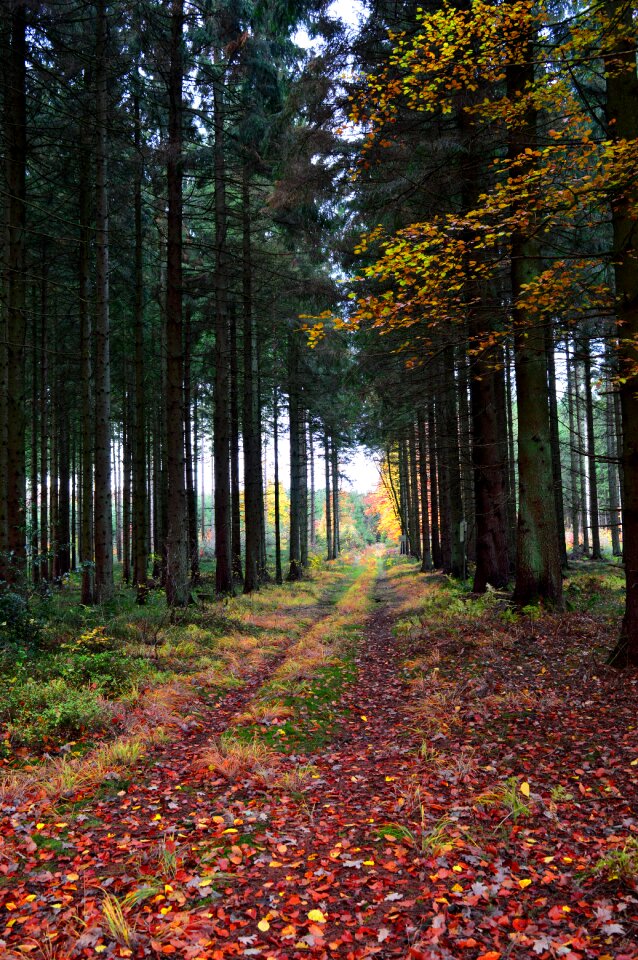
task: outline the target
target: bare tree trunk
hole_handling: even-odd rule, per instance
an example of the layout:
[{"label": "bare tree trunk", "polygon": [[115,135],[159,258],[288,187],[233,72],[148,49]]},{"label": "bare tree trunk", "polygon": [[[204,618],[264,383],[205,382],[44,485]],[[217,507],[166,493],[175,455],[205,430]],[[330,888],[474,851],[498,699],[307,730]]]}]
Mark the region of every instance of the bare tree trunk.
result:
[{"label": "bare tree trunk", "polygon": [[196,584],[199,579],[199,567],[196,478],[197,450],[193,451],[193,445],[191,423],[191,369],[192,347],[191,320],[191,306],[188,302],[186,306],[184,347],[184,434],[188,528],[188,553],[191,584]]},{"label": "bare tree trunk", "polygon": [[31,400],[31,439],[30,504],[31,508],[30,525],[30,551],[32,567],[31,573],[34,584],[38,584],[40,580],[40,560],[38,550],[38,348],[38,326],[36,305],[34,302],[32,317],[32,355],[31,384],[32,389]]},{"label": "bare tree trunk", "polygon": [[574,400],[574,377],[569,350],[569,337],[566,337],[567,400],[568,406],[569,439],[570,447],[570,482],[573,555],[576,556],[580,551],[580,507],[579,484],[579,461],[576,446],[578,440],[575,423]]},{"label": "bare tree trunk", "polygon": [[545,326],[545,341],[547,358],[551,453],[557,529],[562,567],[567,567],[567,551],[565,533],[565,522],[559,436],[558,413],[556,390],[555,352],[553,332],[550,322]]},{"label": "bare tree trunk", "polygon": [[[86,132],[83,126],[81,152],[79,168],[79,262],[78,267],[81,356],[82,435],[81,452],[81,487],[82,491],[80,512],[81,516],[80,556],[81,578],[81,599],[83,604],[88,606],[96,601],[93,545],[93,429],[95,413],[93,406],[92,373],[92,346],[93,336],[89,295],[90,269],[90,229],[91,203],[89,183],[91,153]],[[85,68],[84,84],[87,91],[90,85],[90,73]]]},{"label": "bare tree trunk", "polygon": [[[256,375],[256,341],[254,328],[252,294],[252,263],[250,185],[250,172],[246,161],[243,165],[242,190],[242,249],[243,255],[242,272],[243,338],[243,418],[245,525],[245,563],[244,594],[258,589],[262,499],[260,425],[258,417],[258,379]],[[281,567],[281,557],[279,549],[279,567]]]},{"label": "bare tree trunk", "polygon": [[283,583],[281,544],[281,529],[279,483],[279,445],[278,422],[278,391],[275,385],[273,392],[273,433],[274,455],[274,523],[275,545],[275,579],[277,584]]},{"label": "bare tree trunk", "polygon": [[241,546],[241,521],[239,471],[239,396],[236,312],[234,302],[229,309],[230,341],[230,472],[231,494],[231,552],[233,579],[240,582],[243,578]]},{"label": "bare tree trunk", "polygon": [[315,478],[315,462],[314,441],[312,425],[311,419],[309,417],[308,430],[310,470],[310,522],[309,531],[310,547],[314,550],[316,546],[316,501]]},{"label": "bare tree trunk", "polygon": [[187,506],[185,476],[184,421],[183,290],[182,267],[182,181],[183,163],[182,148],[183,20],[183,0],[171,0],[171,47],[168,86],[169,108],[167,174],[168,202],[167,232],[166,365],[166,420],[168,491],[168,522],[166,542],[166,596],[170,607],[183,607],[189,602]]},{"label": "bare tree trunk", "polygon": [[589,470],[590,517],[591,521],[592,549],[591,560],[602,560],[600,539],[597,474],[596,467],[596,458],[593,407],[593,396],[591,380],[591,354],[588,333],[586,332],[581,341],[585,394],[585,407],[587,431],[587,454]]},{"label": "bare tree trunk", "polygon": [[[523,231],[514,231],[511,240],[511,265],[512,303],[518,416],[519,513],[518,519],[515,600],[523,605],[543,600],[558,606],[562,603],[561,561],[558,537],[551,456],[551,441],[547,383],[547,363],[543,331],[536,317],[529,315],[524,305],[524,292],[527,285],[537,279],[541,266],[539,243],[532,224]],[[525,15],[512,61],[506,69],[507,94],[516,101],[534,81],[534,29],[531,12]],[[521,122],[509,132],[508,155],[510,160],[518,162],[537,146],[536,111],[531,106]]]},{"label": "bare tree trunk", "polygon": [[303,573],[301,561],[301,533],[300,524],[301,518],[300,463],[301,459],[300,438],[300,422],[302,418],[298,394],[299,386],[298,355],[299,351],[298,338],[293,330],[289,333],[288,356],[288,373],[290,452],[290,501],[289,568],[287,579],[293,581],[300,579]]},{"label": "bare tree trunk", "polygon": [[230,451],[230,408],[229,329],[227,307],[228,260],[227,243],[227,217],[225,183],[224,112],[224,97],[223,78],[217,78],[213,85],[214,121],[214,159],[216,255],[215,270],[215,383],[214,440],[215,549],[216,557],[216,586],[218,594],[233,594],[231,520]]},{"label": "bare tree trunk", "polygon": [[[638,665],[638,346],[638,272],[636,268],[638,241],[634,211],[638,200],[638,186],[633,175],[624,189],[615,190],[612,196],[613,258],[616,292],[616,315],[619,328],[619,393],[622,416],[622,457],[623,551],[626,575],[626,607],[619,640],[609,660],[616,666]],[[630,143],[638,138],[638,80],[635,55],[635,28],[632,5],[616,0],[608,0],[606,6],[612,23],[617,24],[617,34],[612,36],[605,60],[607,87],[607,114],[610,125],[610,136],[618,143]]]},{"label": "bare tree trunk", "polygon": [[433,566],[438,569],[442,567],[442,555],[439,528],[439,499],[438,494],[439,488],[437,472],[436,430],[434,400],[430,400],[428,404],[428,437],[430,481],[431,513],[432,558]]},{"label": "bare tree trunk", "polygon": [[418,414],[418,439],[419,475],[421,510],[422,563],[421,572],[429,572],[433,567],[431,551],[430,523],[428,502],[427,451],[425,420],[423,412]]},{"label": "bare tree trunk", "polygon": [[0,575],[11,582],[20,576],[26,564],[26,481],[25,438],[26,429],[25,400],[26,277],[25,270],[27,117],[26,112],[26,66],[27,44],[26,2],[13,1],[11,13],[11,30],[9,63],[7,68],[8,82],[5,94],[6,183],[8,194],[7,266],[6,379],[7,390],[6,413],[6,484],[2,487],[6,495],[6,529],[0,532],[6,538],[0,545]]},{"label": "bare tree trunk", "polygon": [[326,527],[327,561],[334,560],[334,554],[332,528],[331,489],[331,467],[330,444],[328,433],[324,432],[324,439],[325,477],[325,513]]},{"label": "bare tree trunk", "polygon": [[96,7],[96,123],[97,137],[96,160],[96,223],[95,236],[96,258],[96,355],[95,378],[95,492],[94,515],[95,571],[96,598],[100,603],[109,600],[113,594],[113,543],[111,477],[111,422],[109,283],[109,223],[107,181],[108,158],[107,153],[108,94],[107,83],[107,29],[105,0],[98,0]]},{"label": "bare tree trunk", "polygon": [[338,447],[333,435],[331,448],[332,450],[332,497],[333,501],[332,508],[333,532],[333,548],[334,560],[338,557],[341,549],[340,534],[339,484],[339,470]]},{"label": "bare tree trunk", "polygon": [[136,601],[140,606],[146,603],[148,588],[147,572],[148,562],[147,508],[149,499],[147,489],[146,432],[146,415],[144,374],[145,356],[144,331],[144,282],[143,259],[142,196],[143,160],[141,148],[141,128],[139,100],[137,94],[134,101],[136,162],[134,197],[135,246],[135,426],[133,461],[133,526],[134,532],[133,561],[133,581],[136,588]]}]

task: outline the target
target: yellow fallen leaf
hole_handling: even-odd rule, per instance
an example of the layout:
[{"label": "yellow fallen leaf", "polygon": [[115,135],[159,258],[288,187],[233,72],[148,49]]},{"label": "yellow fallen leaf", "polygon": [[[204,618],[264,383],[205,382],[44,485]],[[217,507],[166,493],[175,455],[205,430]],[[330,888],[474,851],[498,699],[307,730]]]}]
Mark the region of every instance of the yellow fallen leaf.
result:
[{"label": "yellow fallen leaf", "polygon": [[317,909],[314,909],[308,912],[308,919],[313,922],[322,924],[327,922],[326,918],[321,910]]},{"label": "yellow fallen leaf", "polygon": [[159,814],[157,814],[152,818],[152,822],[160,821],[162,818],[163,817]]},{"label": "yellow fallen leaf", "polygon": [[45,824],[43,823],[37,823],[36,825],[36,829],[38,830],[42,830],[45,826]]},{"label": "yellow fallen leaf", "polygon": [[363,715],[361,715],[361,720],[365,722],[367,722],[367,716]]},{"label": "yellow fallen leaf", "polygon": [[262,932],[267,932],[270,928],[270,924],[268,920],[264,918],[264,919],[260,920],[258,924],[258,929]]},{"label": "yellow fallen leaf", "polygon": [[283,866],[282,865],[282,863],[274,860],[269,863],[269,867],[274,868]]},{"label": "yellow fallen leaf", "polygon": [[530,795],[530,787],[529,782],[525,781],[521,783],[520,787],[520,791],[525,797],[529,797]]},{"label": "yellow fallen leaf", "polygon": [[463,887],[459,884],[457,883],[452,886],[452,892],[459,893],[463,891]]},{"label": "yellow fallen leaf", "polygon": [[528,878],[525,878],[518,881],[519,885],[522,889],[524,889],[530,885],[531,885],[532,881],[532,880]]}]

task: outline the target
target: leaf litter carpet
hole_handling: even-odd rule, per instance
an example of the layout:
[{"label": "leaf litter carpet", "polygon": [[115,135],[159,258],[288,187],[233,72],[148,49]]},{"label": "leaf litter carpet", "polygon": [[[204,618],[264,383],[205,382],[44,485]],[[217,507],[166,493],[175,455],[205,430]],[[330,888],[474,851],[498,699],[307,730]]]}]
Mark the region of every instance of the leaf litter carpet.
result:
[{"label": "leaf litter carpet", "polygon": [[[188,960],[221,960],[226,957],[287,958],[414,958],[418,960],[540,958],[625,960],[638,957],[636,879],[610,858],[609,870],[592,868],[613,850],[631,861],[636,809],[636,677],[604,672],[550,677],[556,642],[553,624],[530,639],[494,647],[494,625],[474,626],[463,620],[455,629],[395,628],[419,587],[413,569],[410,578],[380,575],[365,587],[370,608],[354,654],[356,678],[334,694],[331,738],[316,749],[295,742],[251,767],[222,775],[205,762],[207,744],[228,729],[257,695],[267,676],[254,677],[209,705],[198,704],[128,779],[90,797],[72,797],[56,807],[26,797],[14,805],[3,825],[0,900],[4,921],[1,956],[50,958],[174,956]],[[565,700],[551,692],[561,684]]]}]

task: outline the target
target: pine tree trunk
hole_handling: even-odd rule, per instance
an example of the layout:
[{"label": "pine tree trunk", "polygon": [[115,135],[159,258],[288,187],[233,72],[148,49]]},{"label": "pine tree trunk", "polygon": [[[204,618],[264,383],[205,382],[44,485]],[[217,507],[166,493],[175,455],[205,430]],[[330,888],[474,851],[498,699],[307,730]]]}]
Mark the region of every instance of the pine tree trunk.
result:
[{"label": "pine tree trunk", "polygon": [[572,361],[569,351],[569,337],[566,337],[567,400],[568,404],[568,415],[570,446],[570,482],[571,504],[572,534],[572,553],[574,557],[580,553],[580,506],[579,483],[579,460],[576,446],[578,441],[574,408],[574,378]]},{"label": "pine tree trunk", "polygon": [[123,459],[122,482],[122,539],[123,557],[122,578],[124,583],[128,585],[131,581],[131,486],[132,468],[133,424],[133,409],[132,404],[134,393],[130,364],[126,360],[125,369],[126,395],[123,406]]},{"label": "pine tree trunk", "polygon": [[333,531],[333,555],[335,560],[339,555],[341,550],[340,533],[339,484],[339,469],[338,446],[333,436],[331,445],[332,459],[332,509]]},{"label": "pine tree trunk", "polygon": [[27,120],[26,111],[26,66],[27,42],[26,3],[16,0],[12,5],[9,62],[7,66],[8,82],[4,97],[5,123],[6,185],[8,194],[6,325],[6,478],[2,478],[5,503],[6,530],[0,530],[5,539],[0,544],[0,577],[12,582],[20,577],[26,564],[26,476],[25,444],[26,424],[25,408],[26,277],[25,272]]},{"label": "pine tree trunk", "polygon": [[300,579],[302,575],[301,554],[301,531],[300,527],[301,515],[300,467],[301,456],[300,443],[300,421],[302,420],[298,395],[299,385],[298,356],[299,350],[298,339],[294,332],[290,332],[288,348],[288,383],[289,405],[290,455],[290,514],[289,537],[289,571],[286,579],[293,581]]},{"label": "pine tree trunk", "polygon": [[[89,182],[91,152],[86,131],[83,127],[79,168],[79,258],[78,269],[79,301],[79,319],[81,348],[81,388],[82,404],[81,483],[80,530],[81,601],[85,606],[91,605],[96,602],[93,544],[93,433],[95,414],[93,406],[92,372],[92,347],[93,337],[89,288],[90,282],[91,202]],[[90,86],[90,73],[87,67],[84,74],[84,84],[87,92]]]},{"label": "pine tree trunk", "polygon": [[231,547],[233,579],[238,582],[243,580],[241,545],[241,519],[239,473],[239,397],[236,314],[235,305],[231,304],[229,308],[230,343],[230,471],[231,493]]},{"label": "pine tree trunk", "polygon": [[136,603],[141,606],[146,603],[148,588],[147,572],[148,564],[148,536],[147,509],[148,505],[146,443],[146,415],[144,371],[145,363],[144,320],[144,291],[142,201],[143,158],[141,148],[141,127],[139,97],[134,99],[136,163],[134,193],[135,249],[135,302],[134,306],[135,340],[135,416],[133,451],[133,582],[136,588]]},{"label": "pine tree trunk", "polygon": [[[259,587],[260,528],[261,524],[261,460],[260,427],[257,416],[258,399],[256,395],[258,386],[255,368],[255,356],[256,348],[254,328],[252,296],[252,258],[250,192],[250,173],[247,163],[243,163],[242,184],[242,254],[243,358],[243,420],[244,476],[245,556],[244,593],[250,593]],[[281,568],[281,556],[279,550],[279,565]]]},{"label": "pine tree trunk", "polygon": [[184,412],[183,302],[182,255],[182,181],[183,163],[182,148],[183,20],[183,0],[171,0],[171,45],[168,87],[169,109],[168,132],[167,183],[168,192],[167,243],[166,353],[166,441],[168,490],[167,495],[168,519],[166,542],[166,596],[170,607],[183,607],[189,603],[187,503],[185,481]]},{"label": "pine tree trunk", "polygon": [[[542,267],[539,244],[532,224],[523,231],[515,230],[511,239],[511,267],[512,305],[518,416],[519,512],[518,520],[515,601],[523,606],[541,599],[559,607],[562,602],[561,561],[557,528],[551,454],[551,442],[547,379],[547,363],[543,331],[536,317],[527,313],[523,300],[526,286],[536,280]],[[533,87],[535,54],[531,12],[525,14],[513,61],[506,69],[507,94],[513,102],[518,100],[529,85]],[[530,107],[525,118],[509,131],[508,156],[511,161],[517,162],[537,147],[536,110]]]},{"label": "pine tree trunk", "polygon": [[64,387],[59,391],[58,404],[58,518],[57,530],[58,580],[70,574],[71,565],[70,489],[70,466],[69,425],[67,401]]},{"label": "pine tree trunk", "polygon": [[277,585],[283,582],[282,564],[281,541],[281,528],[279,482],[279,444],[278,421],[278,393],[276,385],[273,392],[273,433],[274,455],[274,523],[275,545],[275,578]]},{"label": "pine tree trunk", "polygon": [[421,572],[430,572],[433,567],[431,549],[430,518],[428,499],[428,477],[427,454],[425,417],[421,411],[418,416],[418,441],[419,473],[421,517],[422,561]]},{"label": "pine tree trunk", "polygon": [[307,467],[307,439],[305,414],[302,409],[299,421],[299,520],[300,556],[302,571],[308,567],[308,489],[307,478],[308,474]]},{"label": "pine tree trunk", "polygon": [[591,379],[591,355],[589,339],[587,334],[581,339],[581,350],[583,362],[583,369],[585,393],[585,407],[587,431],[587,455],[589,470],[590,519],[591,523],[592,550],[591,560],[602,560],[600,538],[597,472],[595,443],[594,424],[593,397]]},{"label": "pine tree trunk", "polygon": [[[46,271],[44,265],[46,261],[45,244],[43,245],[40,309],[40,356],[41,360],[40,375],[40,537],[40,558],[41,580],[50,581],[49,547],[48,470],[49,406],[48,401],[48,288]],[[92,496],[92,482],[88,489],[88,496]]]},{"label": "pine tree trunk", "polygon": [[40,560],[38,552],[38,378],[38,325],[36,305],[34,301],[32,316],[31,337],[32,345],[31,394],[31,445],[30,476],[30,551],[32,568],[31,574],[34,585],[40,582]]},{"label": "pine tree trunk", "polygon": [[419,507],[417,451],[416,428],[413,421],[410,426],[408,446],[408,455],[411,497],[410,502],[410,517],[412,554],[418,561],[422,559],[421,545]]},{"label": "pine tree trunk", "polygon": [[442,553],[440,537],[439,516],[439,488],[437,463],[435,409],[434,400],[430,400],[428,404],[428,437],[430,482],[431,514],[432,560],[434,568],[438,569],[442,568]]},{"label": "pine tree trunk", "polygon": [[[638,201],[638,185],[634,176],[624,189],[614,192],[612,200],[613,254],[619,345],[619,393],[622,416],[623,552],[626,576],[626,607],[619,639],[609,661],[617,666],[638,665],[638,272],[635,267],[638,256],[638,239],[634,212]],[[638,80],[635,56],[635,29],[632,6],[616,0],[608,0],[606,8],[619,32],[616,37],[612,36],[606,61],[607,101],[607,117],[610,122],[610,135],[615,142],[634,141],[638,138]]]},{"label": "pine tree trunk", "polygon": [[107,29],[105,0],[98,0],[96,7],[96,125],[97,137],[96,160],[96,219],[95,238],[96,260],[96,292],[95,433],[95,490],[94,513],[95,575],[96,600],[102,604],[113,596],[113,533],[111,479],[111,422],[109,283],[109,223],[107,181],[107,133],[108,111],[107,66]]},{"label": "pine tree trunk", "polygon": [[556,379],[554,341],[551,325],[547,324],[545,331],[545,339],[547,362],[551,450],[553,482],[556,513],[556,521],[562,567],[567,568],[567,552],[565,532],[565,522],[559,434],[557,398],[556,393]]},{"label": "pine tree trunk", "polygon": [[198,529],[196,475],[197,449],[193,450],[193,440],[191,424],[191,373],[192,351],[191,304],[187,303],[186,308],[184,346],[184,434],[187,508],[188,524],[188,553],[191,585],[198,584],[199,575]]},{"label": "pine tree trunk", "polygon": [[606,411],[606,421],[607,431],[606,436],[607,470],[609,493],[609,522],[611,534],[612,554],[615,558],[621,555],[620,534],[619,536],[620,508],[618,466],[618,438],[616,433],[615,410],[615,390],[612,378],[614,369],[611,350],[608,346],[607,367]]},{"label": "pine tree trunk", "polygon": [[310,546],[313,551],[316,547],[316,501],[315,478],[315,463],[314,440],[312,422],[309,418],[308,431],[310,470],[310,507],[309,532]]},{"label": "pine tree trunk", "polygon": [[578,448],[577,452],[578,460],[578,472],[580,492],[580,501],[582,516],[583,538],[583,552],[584,556],[589,556],[589,521],[587,505],[587,481],[585,463],[585,426],[582,414],[582,402],[578,356],[575,352],[573,372],[575,391],[575,404],[577,427]]},{"label": "pine tree trunk", "polygon": [[230,467],[230,407],[229,329],[227,307],[228,268],[224,130],[224,96],[223,81],[220,77],[213,85],[214,121],[215,247],[215,397],[214,422],[214,477],[215,521],[216,586],[218,594],[233,594]]},{"label": "pine tree trunk", "polygon": [[324,436],[325,481],[325,510],[326,532],[327,560],[330,561],[334,559],[333,542],[332,519],[331,490],[331,465],[330,444],[329,435],[325,431]]}]

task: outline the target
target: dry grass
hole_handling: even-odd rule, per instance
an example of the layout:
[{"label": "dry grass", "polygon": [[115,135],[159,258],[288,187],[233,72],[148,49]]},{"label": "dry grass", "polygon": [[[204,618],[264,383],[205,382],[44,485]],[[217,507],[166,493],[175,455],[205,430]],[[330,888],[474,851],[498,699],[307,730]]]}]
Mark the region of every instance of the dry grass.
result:
[{"label": "dry grass", "polygon": [[251,773],[263,777],[270,775],[278,762],[277,756],[273,750],[264,743],[256,738],[251,741],[243,741],[230,737],[225,737],[207,748],[200,754],[199,764],[231,781],[238,780]]},{"label": "dry grass", "polygon": [[279,723],[283,720],[294,716],[295,712],[292,707],[278,701],[258,702],[250,705],[248,709],[234,718],[233,723],[237,725],[255,723],[253,724],[273,725]]}]

